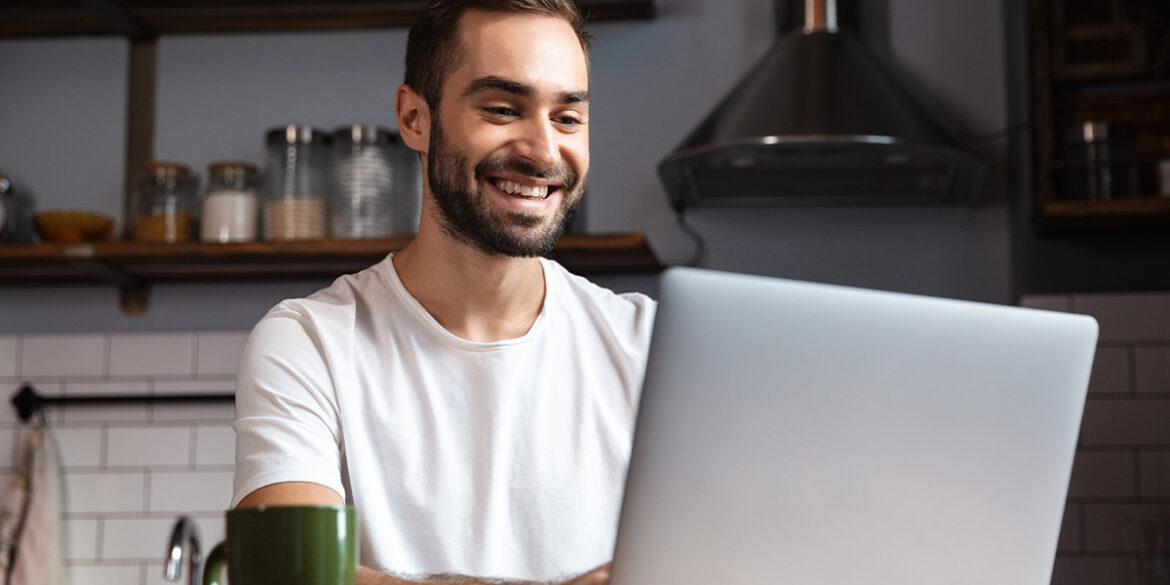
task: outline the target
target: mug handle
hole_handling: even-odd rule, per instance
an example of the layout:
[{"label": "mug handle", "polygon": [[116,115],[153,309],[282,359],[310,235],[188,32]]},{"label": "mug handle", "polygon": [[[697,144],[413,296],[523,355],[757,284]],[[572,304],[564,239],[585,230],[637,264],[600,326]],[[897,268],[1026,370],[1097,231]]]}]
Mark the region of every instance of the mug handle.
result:
[{"label": "mug handle", "polygon": [[224,585],[221,580],[224,567],[226,562],[225,553],[225,542],[219,542],[211,551],[207,557],[203,574],[202,585]]}]

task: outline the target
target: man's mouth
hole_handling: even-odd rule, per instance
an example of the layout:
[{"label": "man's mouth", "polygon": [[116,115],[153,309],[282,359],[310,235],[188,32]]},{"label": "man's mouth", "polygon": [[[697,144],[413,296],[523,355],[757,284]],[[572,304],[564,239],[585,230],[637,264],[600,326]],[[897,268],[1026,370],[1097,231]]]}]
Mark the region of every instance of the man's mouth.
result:
[{"label": "man's mouth", "polygon": [[557,189],[557,186],[541,185],[525,185],[514,181],[492,178],[490,180],[493,185],[503,192],[516,197],[537,200],[542,200],[547,198],[549,194]]}]

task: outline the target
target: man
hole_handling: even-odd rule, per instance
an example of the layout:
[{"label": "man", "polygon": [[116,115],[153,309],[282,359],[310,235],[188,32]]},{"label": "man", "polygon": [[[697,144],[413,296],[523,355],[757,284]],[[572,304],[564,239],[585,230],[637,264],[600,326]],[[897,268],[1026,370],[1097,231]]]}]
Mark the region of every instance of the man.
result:
[{"label": "man", "polygon": [[307,298],[281,302],[255,328],[244,352],[238,377],[236,506],[353,503],[363,525],[359,585],[399,585],[412,581],[557,582],[606,583],[655,303],[640,294],[616,295],[566,272],[559,264],[538,257],[553,247],[581,196],[588,170],[589,75],[586,39],[571,0],[433,0],[424,7],[408,37],[406,82],[397,92],[397,120],[404,143],[419,152],[426,178],[419,234],[404,250]]}]

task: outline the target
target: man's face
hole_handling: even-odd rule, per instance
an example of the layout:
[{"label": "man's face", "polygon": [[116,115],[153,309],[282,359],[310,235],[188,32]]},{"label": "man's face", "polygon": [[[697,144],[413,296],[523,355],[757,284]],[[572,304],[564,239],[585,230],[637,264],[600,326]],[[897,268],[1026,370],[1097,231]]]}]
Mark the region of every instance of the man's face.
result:
[{"label": "man's face", "polygon": [[467,11],[460,21],[461,65],[446,79],[438,111],[432,115],[427,162],[427,180],[441,216],[437,218],[448,233],[492,255],[529,256],[544,254],[552,248],[580,200],[588,169],[588,70],[585,56],[571,26],[560,18]]}]

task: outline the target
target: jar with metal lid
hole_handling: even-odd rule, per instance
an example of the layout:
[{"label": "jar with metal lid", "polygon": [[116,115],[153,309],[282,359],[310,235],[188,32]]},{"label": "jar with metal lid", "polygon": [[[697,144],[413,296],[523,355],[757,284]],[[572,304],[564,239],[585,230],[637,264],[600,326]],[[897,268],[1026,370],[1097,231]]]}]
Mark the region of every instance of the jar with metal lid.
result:
[{"label": "jar with metal lid", "polygon": [[354,125],[336,129],[332,135],[331,160],[330,205],[331,237],[346,239],[389,237],[395,233],[393,188],[395,173],[393,155],[399,140],[397,135],[377,126]]},{"label": "jar with metal lid", "polygon": [[30,243],[34,242],[32,223],[33,201],[28,197],[14,192],[10,179],[0,173],[0,243]]},{"label": "jar with metal lid", "polygon": [[394,149],[394,181],[393,193],[394,209],[392,221],[394,234],[403,235],[415,235],[419,227],[422,203],[423,180],[421,162],[418,153],[399,140]]},{"label": "jar with metal lid", "polygon": [[277,241],[324,239],[328,233],[328,187],[329,137],[313,127],[290,125],[269,130],[266,135],[267,160],[262,214],[264,240]]},{"label": "jar with metal lid", "polygon": [[254,241],[257,237],[258,223],[257,168],[253,165],[245,162],[231,161],[218,161],[210,164],[208,168],[209,181],[203,203],[203,211],[201,219],[201,240],[205,242],[221,243]]},{"label": "jar with metal lid", "polygon": [[157,242],[174,243],[191,241],[195,235],[199,211],[198,191],[198,178],[191,174],[188,167],[179,163],[164,161],[147,161],[141,168],[132,205],[131,230],[134,240],[146,242]]}]

